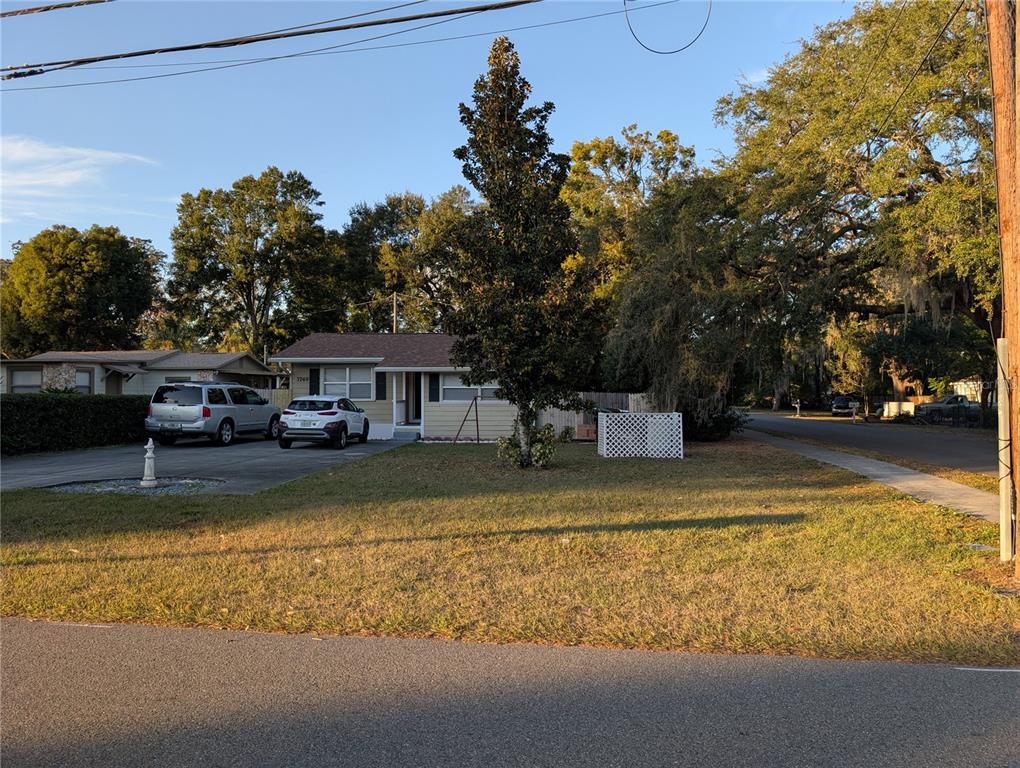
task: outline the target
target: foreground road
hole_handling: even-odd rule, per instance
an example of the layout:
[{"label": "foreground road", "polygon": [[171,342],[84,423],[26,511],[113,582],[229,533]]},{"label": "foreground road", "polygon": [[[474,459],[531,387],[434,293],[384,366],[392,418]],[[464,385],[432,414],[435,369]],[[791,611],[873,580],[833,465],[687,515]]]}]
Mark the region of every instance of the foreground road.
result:
[{"label": "foreground road", "polygon": [[496,646],[396,639],[291,637],[220,631],[66,625],[7,619],[2,621],[3,768],[26,766],[679,766],[884,766],[1020,767],[1020,672],[972,671],[943,666],[819,661],[785,657],[736,657],[525,646]]},{"label": "foreground road", "polygon": [[823,419],[797,418],[791,415],[752,412],[748,428],[779,432],[791,437],[805,437],[830,443],[837,448],[841,446],[873,451],[910,460],[997,476],[995,431],[962,428],[951,431],[947,428],[937,429],[891,424],[851,424],[849,419],[836,421]]}]

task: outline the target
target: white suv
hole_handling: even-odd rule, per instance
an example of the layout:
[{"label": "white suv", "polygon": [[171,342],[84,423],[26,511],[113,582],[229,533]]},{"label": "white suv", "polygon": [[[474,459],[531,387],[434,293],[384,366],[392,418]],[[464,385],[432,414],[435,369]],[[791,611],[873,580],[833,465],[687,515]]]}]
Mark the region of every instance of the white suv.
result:
[{"label": "white suv", "polygon": [[362,409],[353,404],[350,399],[319,395],[294,398],[283,412],[279,427],[278,445],[283,449],[289,449],[295,441],[321,442],[341,450],[345,448],[350,436],[357,435],[360,443],[367,442],[369,431],[369,422]]}]

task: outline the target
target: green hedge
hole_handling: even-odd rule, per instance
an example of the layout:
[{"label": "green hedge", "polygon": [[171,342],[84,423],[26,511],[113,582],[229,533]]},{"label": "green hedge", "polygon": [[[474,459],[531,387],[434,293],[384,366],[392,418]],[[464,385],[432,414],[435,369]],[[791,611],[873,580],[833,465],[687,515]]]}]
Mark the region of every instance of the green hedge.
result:
[{"label": "green hedge", "polygon": [[36,394],[21,393],[0,395],[0,452],[4,455],[66,450],[144,441],[144,422],[150,397],[125,395]]}]

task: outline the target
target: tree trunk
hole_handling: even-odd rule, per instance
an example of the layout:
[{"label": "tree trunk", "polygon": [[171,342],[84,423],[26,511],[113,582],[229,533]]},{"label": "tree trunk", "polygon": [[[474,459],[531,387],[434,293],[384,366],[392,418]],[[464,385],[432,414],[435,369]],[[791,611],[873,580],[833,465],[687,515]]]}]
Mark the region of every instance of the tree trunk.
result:
[{"label": "tree trunk", "polygon": [[520,449],[520,467],[525,468],[531,467],[533,463],[532,458],[532,436],[536,425],[537,415],[535,409],[529,406],[519,406],[517,419],[518,421],[519,433],[518,437]]}]

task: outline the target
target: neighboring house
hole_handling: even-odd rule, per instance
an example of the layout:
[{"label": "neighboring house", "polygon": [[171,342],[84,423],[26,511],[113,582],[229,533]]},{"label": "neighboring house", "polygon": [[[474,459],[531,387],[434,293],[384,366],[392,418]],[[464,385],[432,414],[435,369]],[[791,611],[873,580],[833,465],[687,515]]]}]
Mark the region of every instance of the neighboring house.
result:
[{"label": "neighboring house", "polygon": [[271,387],[275,373],[249,353],[188,353],[175,350],[140,350],[132,351],[51,351],[20,360],[0,360],[0,391],[5,393],[38,392],[44,389],[75,389],[84,394],[151,394],[159,385],[184,381],[231,381],[258,388]]},{"label": "neighboring house", "polygon": [[468,370],[454,366],[449,356],[454,338],[443,334],[317,333],[306,337],[272,357],[272,361],[290,367],[292,395],[327,394],[347,397],[365,411],[370,423],[370,438],[387,440],[400,431],[418,432],[423,439],[452,439],[463,425],[462,439],[474,440],[476,436],[475,412],[471,401],[477,401],[477,433],[483,441],[512,434],[516,408],[495,396],[497,385],[466,386],[460,376]]}]

